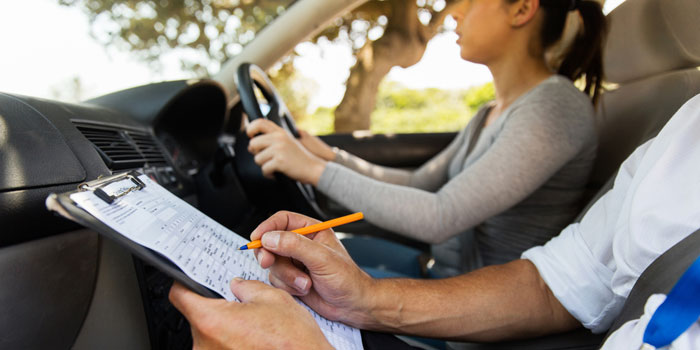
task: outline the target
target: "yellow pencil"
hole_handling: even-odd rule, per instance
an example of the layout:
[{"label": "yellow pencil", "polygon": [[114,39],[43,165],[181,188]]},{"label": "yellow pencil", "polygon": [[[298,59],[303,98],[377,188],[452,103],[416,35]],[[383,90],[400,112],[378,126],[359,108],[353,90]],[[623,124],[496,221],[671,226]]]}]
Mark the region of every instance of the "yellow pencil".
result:
[{"label": "yellow pencil", "polygon": [[[338,226],[359,220],[363,219],[363,212],[358,212],[353,214],[348,215],[334,219],[309,226],[297,229],[291,231],[299,234],[304,235],[321,231],[330,228]],[[260,248],[262,245],[260,240],[255,240],[245,245],[240,247],[239,250],[244,250]]]}]

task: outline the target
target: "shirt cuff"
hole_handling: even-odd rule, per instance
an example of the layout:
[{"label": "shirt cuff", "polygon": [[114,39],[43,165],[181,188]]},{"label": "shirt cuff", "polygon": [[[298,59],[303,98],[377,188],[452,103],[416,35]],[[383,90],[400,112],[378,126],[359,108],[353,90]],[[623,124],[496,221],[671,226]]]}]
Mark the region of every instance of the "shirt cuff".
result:
[{"label": "shirt cuff", "polygon": [[530,260],[536,267],[539,273],[554,295],[573,317],[580,321],[584,327],[590,329],[595,333],[600,333],[607,330],[617,315],[624,301],[614,294],[610,286],[613,276],[613,272],[595,258],[578,231],[580,224],[573,224],[564,229],[560,235],[552,239],[543,246],[531,248],[522,254],[522,258]]},{"label": "shirt cuff", "polygon": [[336,163],[332,162],[327,162],[323,172],[322,173],[316,188],[322,192],[328,194],[329,189],[333,188],[333,184],[335,180],[336,175],[342,166]]}]

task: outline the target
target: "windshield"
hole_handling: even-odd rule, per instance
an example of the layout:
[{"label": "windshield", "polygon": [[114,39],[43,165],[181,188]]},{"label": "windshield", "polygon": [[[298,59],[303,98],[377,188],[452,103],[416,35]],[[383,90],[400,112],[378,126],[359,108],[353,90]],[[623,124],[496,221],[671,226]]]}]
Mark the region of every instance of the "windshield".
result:
[{"label": "windshield", "polygon": [[0,59],[0,91],[75,102],[127,88],[158,81],[206,77],[218,72],[222,63],[240,53],[247,43],[254,39],[257,33],[294,4],[297,0],[186,0],[182,1],[162,0],[139,1],[127,0],[37,0],[33,1],[0,1],[0,30],[4,35],[4,52]]}]

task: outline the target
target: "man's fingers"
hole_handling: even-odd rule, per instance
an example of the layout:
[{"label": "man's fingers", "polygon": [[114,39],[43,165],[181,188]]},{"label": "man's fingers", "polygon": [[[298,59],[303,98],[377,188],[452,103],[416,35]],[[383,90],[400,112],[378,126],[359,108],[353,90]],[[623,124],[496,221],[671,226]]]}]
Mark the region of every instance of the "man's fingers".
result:
[{"label": "man's fingers", "polygon": [[260,299],[267,299],[272,297],[280,291],[274,287],[267,285],[262,282],[253,280],[244,280],[240,278],[235,278],[231,281],[230,286],[231,290],[236,297],[243,303],[250,303]]},{"label": "man's fingers", "polygon": [[309,292],[311,284],[309,277],[298,277],[291,283],[282,280],[282,279],[271,273],[269,277],[270,282],[273,286],[285,291],[290,294],[296,296],[304,296]]},{"label": "man's fingers", "polygon": [[200,316],[208,307],[210,302],[214,301],[214,300],[203,297],[190,290],[178,282],[174,282],[174,283],[170,290],[169,297],[171,302],[187,319],[191,321],[200,317]]},{"label": "man's fingers", "polygon": [[287,211],[281,211],[276,213],[266,220],[261,223],[251,234],[251,240],[259,240],[263,233],[270,231],[286,231],[308,226],[319,223],[319,221],[309,217],[299,214]]},{"label": "man's fingers", "polygon": [[269,252],[262,248],[258,248],[260,249],[256,249],[256,258],[263,269],[265,269],[269,268],[275,263],[276,259],[274,254]]},{"label": "man's fingers", "polygon": [[307,273],[293,263],[292,259],[279,257],[275,265],[271,267],[269,277],[272,284],[277,287],[281,287],[294,295],[305,295],[311,287],[311,279]]},{"label": "man's fingers", "polygon": [[[277,255],[289,257],[298,260],[304,264],[309,270],[313,270],[317,267],[325,266],[331,258],[331,251],[327,246],[308,237],[293,232],[285,231],[271,231],[262,235],[261,239],[263,248]],[[333,231],[327,229],[327,233]]]}]

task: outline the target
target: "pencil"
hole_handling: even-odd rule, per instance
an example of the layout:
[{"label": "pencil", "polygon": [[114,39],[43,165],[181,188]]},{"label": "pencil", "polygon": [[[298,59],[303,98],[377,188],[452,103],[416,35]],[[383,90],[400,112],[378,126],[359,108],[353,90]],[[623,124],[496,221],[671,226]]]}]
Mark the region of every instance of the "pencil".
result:
[{"label": "pencil", "polygon": [[[321,231],[327,229],[363,219],[363,212],[358,212],[353,214],[352,214],[341,217],[316,224],[309,226],[297,229],[291,231],[299,234],[304,235]],[[244,250],[260,248],[262,245],[260,240],[256,240],[240,247],[239,250]]]}]

